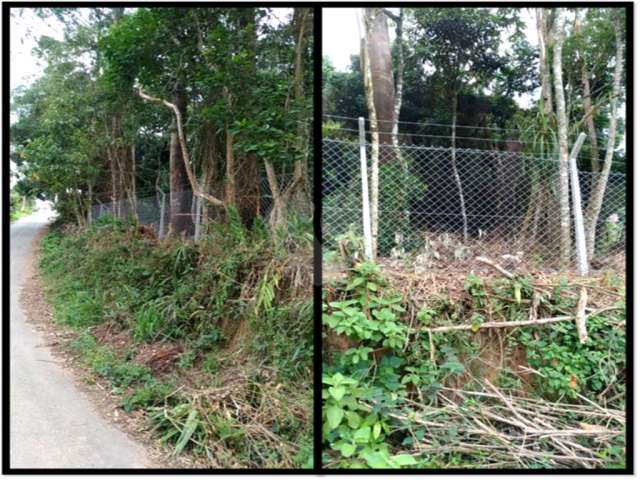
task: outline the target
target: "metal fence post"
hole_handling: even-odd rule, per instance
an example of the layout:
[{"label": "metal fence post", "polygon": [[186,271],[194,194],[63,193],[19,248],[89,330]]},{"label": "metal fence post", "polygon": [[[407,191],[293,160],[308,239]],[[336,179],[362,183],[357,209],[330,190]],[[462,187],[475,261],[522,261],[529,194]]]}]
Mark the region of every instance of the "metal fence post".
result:
[{"label": "metal fence post", "polygon": [[583,131],[578,137],[572,149],[569,160],[571,186],[573,206],[575,231],[576,252],[576,256],[578,271],[581,276],[587,276],[589,268],[587,257],[585,236],[582,209],[580,187],[578,174],[576,157],[587,135]]},{"label": "metal fence post", "polygon": [[366,154],[365,125],[364,118],[360,116],[358,120],[359,132],[361,170],[362,198],[363,231],[365,251],[365,255],[368,260],[373,258],[372,238],[370,209],[368,182],[368,174]]}]

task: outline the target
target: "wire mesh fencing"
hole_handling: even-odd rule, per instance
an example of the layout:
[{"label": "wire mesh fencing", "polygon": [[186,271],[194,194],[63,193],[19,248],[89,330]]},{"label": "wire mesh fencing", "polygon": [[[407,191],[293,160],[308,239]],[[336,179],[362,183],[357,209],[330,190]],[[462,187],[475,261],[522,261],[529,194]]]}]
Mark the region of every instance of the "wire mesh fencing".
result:
[{"label": "wire mesh fencing", "polygon": [[[431,248],[436,256],[439,249],[449,248],[456,257],[464,258],[473,255],[511,255],[525,258],[545,266],[553,267],[559,265],[561,225],[558,160],[538,157],[517,152],[409,145],[398,146],[365,144],[371,179],[371,157],[377,155],[379,167],[378,206],[378,231],[373,233],[379,257],[391,257]],[[323,174],[322,185],[322,209],[323,239],[330,249],[338,236],[351,232],[362,235],[362,192],[360,167],[359,142],[323,138],[322,147]],[[596,229],[595,250],[597,257],[624,252],[626,185],[625,174],[612,172],[609,177]],[[585,210],[600,174],[583,171],[579,173],[582,205]],[[573,245],[573,218],[571,218],[571,237]]]},{"label": "wire mesh fencing", "polygon": [[[162,238],[168,233],[172,208],[172,204],[182,206],[178,209],[174,205],[174,210],[183,211],[179,214],[189,226],[187,236],[197,238],[202,231],[202,227],[207,221],[216,219],[220,214],[220,208],[208,206],[189,190],[179,192],[170,192],[157,191],[155,195],[140,197],[127,197],[115,202],[98,202],[91,207],[89,222],[94,222],[101,218],[108,216],[122,219],[133,218],[140,224],[152,229],[158,237]],[[257,216],[267,221],[274,205],[274,201],[269,184],[266,178],[260,178],[258,192],[253,192],[254,198],[246,202],[246,192],[238,192],[238,202],[251,208],[251,216]],[[292,178],[288,176],[278,176],[277,181],[281,190],[285,188]],[[303,212],[304,208],[294,198],[290,210]],[[223,198],[223,190],[221,186],[209,192],[218,198]],[[244,213],[240,211],[241,218]]]}]

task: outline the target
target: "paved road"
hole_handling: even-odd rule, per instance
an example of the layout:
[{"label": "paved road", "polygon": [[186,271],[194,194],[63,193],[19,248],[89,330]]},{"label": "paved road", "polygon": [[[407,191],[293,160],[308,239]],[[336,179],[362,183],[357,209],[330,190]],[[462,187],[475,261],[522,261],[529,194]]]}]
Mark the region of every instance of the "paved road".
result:
[{"label": "paved road", "polygon": [[69,374],[59,365],[45,346],[45,338],[26,321],[18,300],[19,293],[32,253],[32,239],[47,224],[49,212],[45,210],[24,218],[12,224],[10,230],[10,331],[10,464],[12,468],[143,468],[150,465],[144,449],[101,417],[86,397],[75,386]]}]

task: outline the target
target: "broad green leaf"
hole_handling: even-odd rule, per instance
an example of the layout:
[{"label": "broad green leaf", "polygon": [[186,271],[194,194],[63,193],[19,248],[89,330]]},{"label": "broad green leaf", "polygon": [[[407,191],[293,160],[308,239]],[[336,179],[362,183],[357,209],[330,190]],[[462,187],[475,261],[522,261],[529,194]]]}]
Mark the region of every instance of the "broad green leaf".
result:
[{"label": "broad green leaf", "polygon": [[346,388],[342,386],[339,386],[335,387],[330,387],[329,390],[330,395],[337,401],[339,401],[342,399],[346,392]]},{"label": "broad green leaf", "polygon": [[354,432],[353,437],[354,441],[357,443],[367,443],[369,440],[371,433],[371,427],[367,426],[364,426]]},{"label": "broad green leaf", "polygon": [[401,454],[391,457],[392,461],[399,466],[406,466],[414,465],[418,464],[414,457],[408,454]]},{"label": "broad green leaf", "polygon": [[362,418],[358,413],[350,411],[346,411],[345,414],[348,424],[350,428],[355,429],[359,427],[362,422]]},{"label": "broad green leaf", "polygon": [[373,439],[376,440],[377,440],[381,433],[381,426],[380,422],[378,422],[374,424],[373,429]]},{"label": "broad green leaf", "polygon": [[343,456],[348,458],[349,457],[353,455],[354,452],[355,454],[356,447],[354,444],[346,443],[342,443],[340,447],[340,451]]},{"label": "broad green leaf", "polygon": [[343,409],[335,405],[330,405],[327,410],[327,419],[331,430],[337,428],[340,424],[344,415]]}]

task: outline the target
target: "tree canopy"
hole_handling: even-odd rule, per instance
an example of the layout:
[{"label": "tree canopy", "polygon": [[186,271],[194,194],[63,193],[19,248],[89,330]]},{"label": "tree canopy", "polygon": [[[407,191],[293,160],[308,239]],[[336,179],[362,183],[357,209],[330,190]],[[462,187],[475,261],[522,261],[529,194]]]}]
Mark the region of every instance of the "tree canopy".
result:
[{"label": "tree canopy", "polygon": [[[270,195],[281,200],[272,214],[273,223],[282,222],[293,194],[306,191],[306,211],[310,200],[306,164],[310,158],[309,125],[311,115],[312,71],[311,8],[115,8],[53,8],[36,10],[42,18],[55,17],[64,24],[64,39],[60,41],[42,35],[34,52],[46,65],[43,75],[32,85],[12,92],[11,107],[18,119],[11,127],[12,158],[22,174],[21,185],[38,196],[57,200],[58,211],[84,219],[95,202],[132,202],[139,196],[152,196],[159,190],[177,196],[180,191],[193,191],[195,197],[171,205],[173,217],[185,216],[202,191],[201,206],[210,216],[223,215],[230,208],[238,209],[248,226],[259,211],[260,184],[270,168],[278,172],[277,183],[269,183]],[[177,232],[193,229],[192,220],[171,224]],[[178,106],[181,121],[162,101]],[[142,94],[161,102],[147,101]],[[181,128],[184,134],[184,146],[179,134]]]}]

